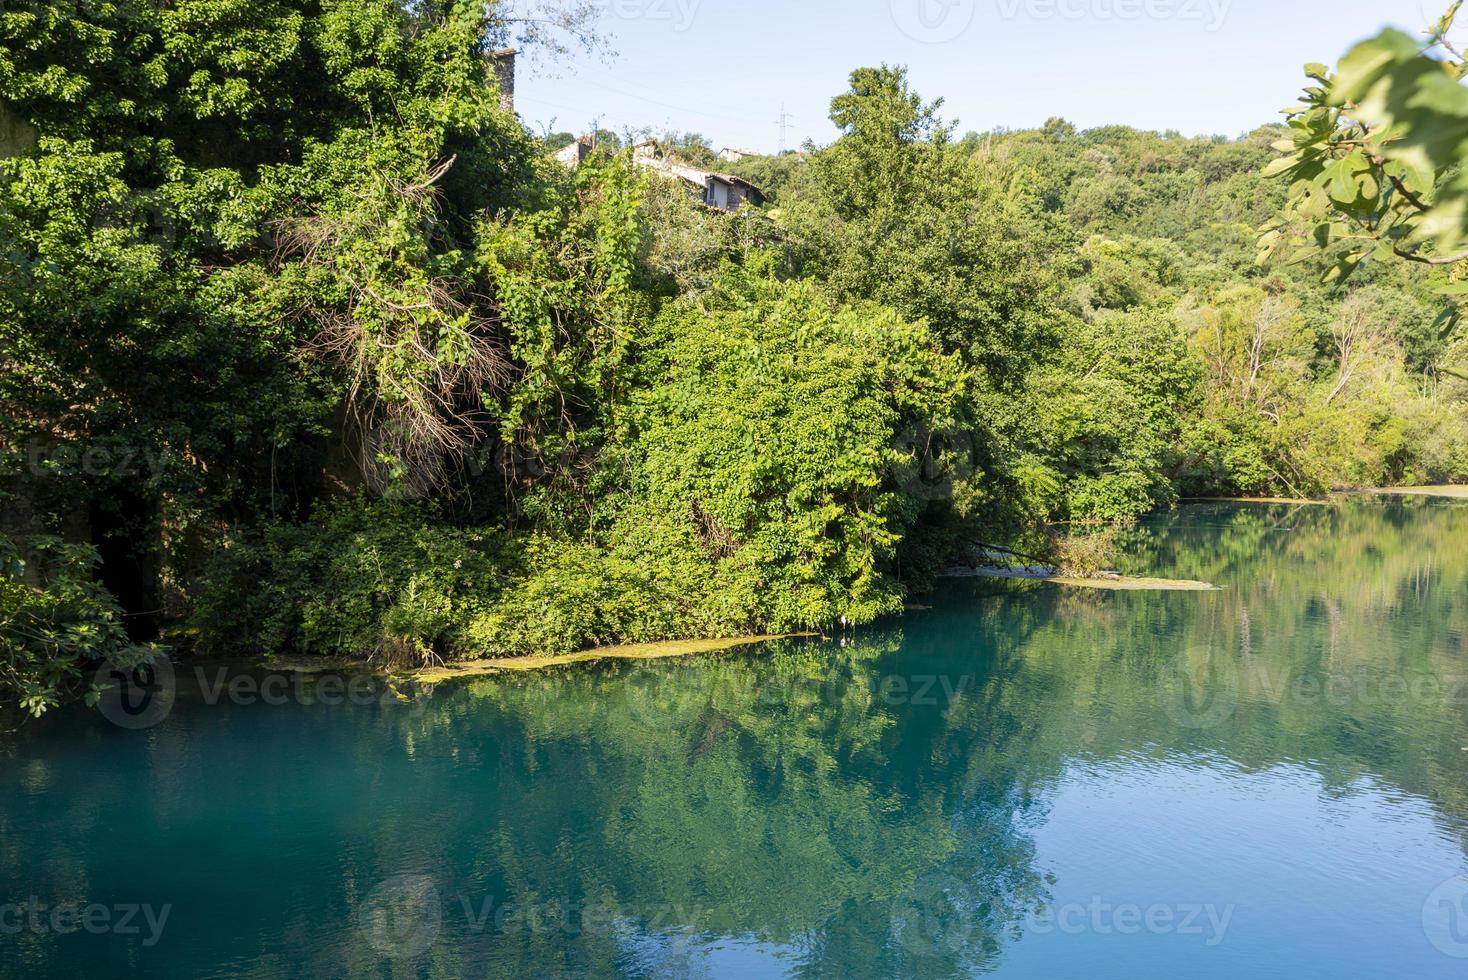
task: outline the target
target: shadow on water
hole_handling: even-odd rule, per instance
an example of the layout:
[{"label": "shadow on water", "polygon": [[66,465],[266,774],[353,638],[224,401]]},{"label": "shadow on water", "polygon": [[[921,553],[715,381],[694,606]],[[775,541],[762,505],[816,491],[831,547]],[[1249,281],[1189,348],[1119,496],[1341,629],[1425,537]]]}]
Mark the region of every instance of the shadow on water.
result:
[{"label": "shadow on water", "polygon": [[[1194,505],[1130,531],[1131,572],[1215,581],[1222,593],[1101,593],[1025,583],[951,582],[924,611],[838,641],[784,640],[744,653],[485,678],[410,693],[383,691],[328,706],[295,692],[277,705],[184,687],[169,718],[146,732],[121,732],[96,716],[68,713],[0,742],[0,902],[113,907],[142,903],[172,909],[161,938],[24,926],[0,937],[0,975],[94,972],[116,975],[647,976],[658,975],[943,976],[1024,970],[1026,949],[1051,971],[1068,962],[1042,926],[1088,863],[1104,865],[1122,894],[1134,869],[1066,844],[1076,798],[1094,807],[1114,785],[1159,802],[1178,786],[1229,786],[1219,797],[1136,815],[1156,836],[1135,845],[1181,866],[1210,806],[1234,805],[1251,778],[1287,779],[1311,801],[1352,801],[1390,823],[1392,800],[1410,800],[1460,861],[1468,814],[1467,506],[1433,501],[1370,501],[1311,508]],[[1212,976],[1190,947],[1153,945],[1154,967]],[[1251,788],[1250,814],[1288,824],[1303,817]],[[1219,976],[1255,954],[1236,945]]]}]

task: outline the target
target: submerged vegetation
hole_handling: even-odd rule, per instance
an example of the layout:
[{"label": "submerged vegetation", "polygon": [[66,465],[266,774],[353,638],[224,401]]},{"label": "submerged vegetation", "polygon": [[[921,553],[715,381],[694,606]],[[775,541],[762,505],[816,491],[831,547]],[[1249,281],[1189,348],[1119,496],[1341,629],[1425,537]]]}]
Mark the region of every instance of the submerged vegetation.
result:
[{"label": "submerged vegetation", "polygon": [[[1399,82],[1346,70],[1339,98],[1323,73],[1301,116],[1230,141],[1050,122],[1034,131],[959,134],[895,67],[860,68],[830,108],[841,137],[828,147],[732,164],[763,184],[771,202],[730,215],[703,209],[612,150],[567,170],[502,107],[491,54],[519,29],[496,4],[340,0],[242,5],[220,0],[81,8],[23,0],[0,12],[0,365],[0,530],[18,544],[50,534],[97,552],[66,551],[72,570],[102,559],[97,588],[5,566],[0,697],[37,713],[83,687],[80,663],[146,654],[157,638],[218,652],[300,651],[412,666],[662,640],[784,632],[893,614],[961,551],[983,541],[1103,563],[1054,529],[1121,522],[1189,495],[1314,496],[1335,488],[1468,481],[1467,347],[1453,308],[1467,264],[1454,256],[1457,144],[1395,163],[1392,139],[1358,160],[1349,101]],[[1315,264],[1283,260],[1343,246],[1328,208],[1394,244],[1323,283]],[[1462,106],[1459,70],[1390,40],[1404,81],[1451,85],[1434,106]],[[1389,132],[1422,132],[1435,121],[1416,109]],[[1258,263],[1263,226],[1288,254]],[[1272,161],[1289,138],[1293,188]],[[570,39],[595,43],[575,15],[564,16]],[[685,134],[676,150],[695,156],[706,144]]]}]

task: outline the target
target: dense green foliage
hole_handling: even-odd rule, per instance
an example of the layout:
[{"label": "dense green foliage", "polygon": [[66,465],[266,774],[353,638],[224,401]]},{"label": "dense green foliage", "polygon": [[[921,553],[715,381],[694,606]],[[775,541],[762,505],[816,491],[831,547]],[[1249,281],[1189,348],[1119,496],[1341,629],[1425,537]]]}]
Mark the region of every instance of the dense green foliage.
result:
[{"label": "dense green foliage", "polygon": [[[580,520],[592,544],[544,531],[529,537],[446,527],[441,515],[365,501],[330,510],[310,525],[274,524],[261,541],[229,550],[217,561],[197,619],[208,647],[370,652],[392,660],[533,653],[696,634],[733,635],[831,622],[841,615],[861,622],[901,609],[901,591],[889,574],[896,547],[920,513],[901,481],[902,433],[951,425],[967,381],[955,358],[942,355],[925,327],[904,322],[888,309],[837,308],[812,285],[732,277],[699,301],[671,304],[648,330],[636,368],[644,379],[598,466],[606,486],[592,501],[575,492],[594,513]],[[551,507],[542,523],[572,525],[576,515]]]},{"label": "dense green foliage", "polygon": [[680,301],[661,316],[647,367],[655,373],[649,391],[637,399],[627,499],[616,538],[634,543],[639,561],[654,566],[665,553],[680,554],[711,605],[736,628],[793,629],[846,617],[861,622],[901,609],[901,591],[890,575],[896,547],[920,516],[923,503],[903,476],[914,455],[906,433],[941,431],[955,424],[969,383],[959,359],[945,355],[928,328],[875,305],[836,307],[812,285],[731,278],[695,301]]},{"label": "dense green foliage", "polygon": [[6,690],[22,710],[37,717],[66,698],[82,694],[94,702],[98,692],[90,677],[105,660],[125,669],[152,660],[156,650],[129,642],[123,624],[123,613],[110,593],[94,580],[93,569],[98,557],[91,549],[44,536],[25,541],[25,555],[9,537],[0,534],[0,689]]},{"label": "dense green foliage", "polygon": [[[895,67],[860,68],[830,109],[841,136],[828,148],[728,165],[765,183],[770,205],[729,215],[694,205],[680,188],[638,169],[613,137],[574,172],[548,159],[566,134],[536,141],[500,106],[488,53],[512,31],[499,5],[355,0],[83,5],[24,0],[0,13],[0,237],[0,528],[94,543],[136,642],[165,631],[213,650],[304,650],[413,662],[862,622],[891,612],[956,554],[981,541],[1051,548],[1058,526],[1121,521],[1190,494],[1319,494],[1335,487],[1468,479],[1468,424],[1453,374],[1462,345],[1438,323],[1445,301],[1425,264],[1378,265],[1331,284],[1303,265],[1255,264],[1257,228],[1293,217],[1286,184],[1263,175],[1283,126],[1226,141],[1052,122],[1039,131],[958,135]],[[713,143],[687,133],[665,139],[664,152],[711,164]]]},{"label": "dense green foliage", "polygon": [[[1458,354],[1437,323],[1445,307],[1427,271],[1388,265],[1363,272],[1347,286],[1322,281],[1314,263],[1255,263],[1256,230],[1284,211],[1288,187],[1261,176],[1280,130],[1269,126],[1238,141],[1184,139],[1119,129],[1077,133],[1058,123],[1044,131],[969,138],[976,155],[1014,191],[1060,220],[1049,226],[1070,278],[1059,304],[1093,330],[1118,316],[1144,316],[1155,328],[1139,335],[1131,325],[1115,344],[1120,351],[1146,336],[1151,363],[1122,386],[1135,395],[1148,381],[1161,383],[1174,401],[1167,408],[1140,416],[1160,423],[1140,433],[1124,422],[1129,438],[1154,432],[1165,447],[1159,471],[1183,494],[1317,495],[1333,488],[1452,481],[1465,474],[1468,422],[1451,374]],[[1087,354],[1072,365],[1092,377],[1106,366]],[[1070,327],[1062,348],[1084,340],[1086,329]]]}]

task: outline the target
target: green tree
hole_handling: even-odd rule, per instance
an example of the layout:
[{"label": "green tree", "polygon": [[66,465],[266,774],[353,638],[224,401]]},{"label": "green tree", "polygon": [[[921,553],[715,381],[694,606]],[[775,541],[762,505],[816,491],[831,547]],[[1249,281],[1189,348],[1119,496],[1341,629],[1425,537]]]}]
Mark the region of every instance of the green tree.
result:
[{"label": "green tree", "polygon": [[1047,302],[1045,274],[1006,199],[951,143],[951,128],[939,117],[942,102],[926,103],[908,85],[906,69],[882,66],[854,71],[849,91],[832,100],[830,117],[842,136],[811,160],[815,199],[806,207],[788,206],[789,221],[802,237],[805,268],[831,283],[841,297],[879,301],[910,317],[926,319],[944,343],[987,371],[995,384],[1017,384],[1053,339],[1054,314]]}]

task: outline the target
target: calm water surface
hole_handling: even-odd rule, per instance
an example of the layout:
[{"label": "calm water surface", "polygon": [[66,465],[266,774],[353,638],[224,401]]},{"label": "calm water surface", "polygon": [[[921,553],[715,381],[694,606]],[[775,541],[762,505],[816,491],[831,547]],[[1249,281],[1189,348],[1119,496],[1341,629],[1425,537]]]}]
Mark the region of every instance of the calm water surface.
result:
[{"label": "calm water surface", "polygon": [[78,710],[0,738],[0,976],[338,977],[663,976],[1330,977],[1464,978],[1468,962],[1468,503],[1357,501],[1324,507],[1194,506],[1136,529],[1129,543],[1134,571],[1217,582],[1217,594],[1111,594],[1011,583],[957,582],[906,618],[835,641],[782,642],[735,654],[480,680],[331,704],[218,697],[186,666],[173,712],[157,727],[128,732]]}]

